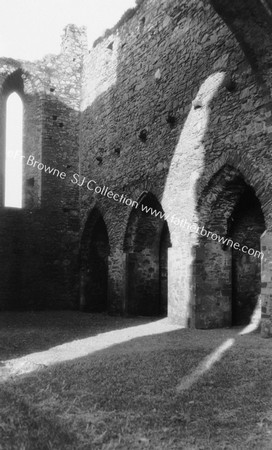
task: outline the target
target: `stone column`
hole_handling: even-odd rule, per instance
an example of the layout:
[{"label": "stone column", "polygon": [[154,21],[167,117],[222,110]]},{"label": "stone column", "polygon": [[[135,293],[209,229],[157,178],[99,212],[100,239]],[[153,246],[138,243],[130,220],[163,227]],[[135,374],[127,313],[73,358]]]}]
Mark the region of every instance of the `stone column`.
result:
[{"label": "stone column", "polygon": [[123,251],[119,249],[115,249],[109,257],[108,260],[108,308],[110,313],[123,314],[125,313],[125,307],[126,277],[126,255]]},{"label": "stone column", "polygon": [[190,311],[193,292],[192,287],[192,272],[190,252],[188,252],[188,247],[180,245],[182,246],[170,247],[168,250],[168,316],[171,322],[176,323],[187,328],[189,325]]},{"label": "stone column", "polygon": [[193,276],[193,281],[195,296],[193,310],[193,327],[205,329],[231,326],[232,318],[232,281],[231,276],[232,252],[230,246],[224,250],[218,242],[209,239],[200,241],[199,245],[194,247]]},{"label": "stone column", "polygon": [[160,292],[159,269],[159,255],[149,249],[146,249],[141,252],[129,253],[127,254],[126,275],[127,282],[126,287],[126,301],[125,310],[129,315],[156,316],[160,314]]},{"label": "stone column", "polygon": [[265,231],[261,237],[261,251],[263,255],[261,263],[261,302],[262,306],[261,325],[261,335],[265,338],[272,337],[272,232]]}]

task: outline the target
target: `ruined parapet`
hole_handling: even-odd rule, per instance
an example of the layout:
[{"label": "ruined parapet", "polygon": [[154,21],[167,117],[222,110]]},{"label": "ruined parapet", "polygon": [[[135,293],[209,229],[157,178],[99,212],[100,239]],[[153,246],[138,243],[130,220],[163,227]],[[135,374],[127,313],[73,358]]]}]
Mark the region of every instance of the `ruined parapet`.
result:
[{"label": "ruined parapet", "polygon": [[65,28],[62,36],[61,49],[61,53],[70,55],[73,54],[81,55],[83,53],[87,50],[87,32],[85,26],[79,27],[74,24],[68,24]]}]

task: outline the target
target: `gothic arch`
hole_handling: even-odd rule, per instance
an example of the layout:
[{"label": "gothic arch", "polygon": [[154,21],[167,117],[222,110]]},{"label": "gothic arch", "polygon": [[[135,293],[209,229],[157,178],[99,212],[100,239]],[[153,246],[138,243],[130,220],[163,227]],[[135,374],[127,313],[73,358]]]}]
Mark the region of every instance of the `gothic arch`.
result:
[{"label": "gothic arch", "polygon": [[[255,190],[244,178],[240,170],[226,163],[216,173],[202,191],[202,195],[198,204],[198,211],[199,227],[208,231],[233,243],[229,246],[207,237],[199,237],[198,261],[196,268],[196,279],[199,280],[196,287],[196,326],[202,328],[221,326],[240,325],[249,323],[254,310],[257,306],[261,291],[261,258],[242,251],[244,246],[257,252],[260,252],[260,238],[266,228],[264,212]],[[238,248],[234,248],[234,243],[240,244]]]},{"label": "gothic arch", "polygon": [[22,183],[23,163],[22,159],[23,153],[23,103],[20,95],[13,91],[8,95],[6,105],[6,116],[5,139],[5,169],[4,176],[5,180],[4,201],[5,206],[22,208]]},{"label": "gothic arch", "polygon": [[[152,193],[153,197],[157,199],[161,198],[161,193],[163,192],[163,188],[159,183],[157,187],[157,185],[153,184],[149,180],[141,183],[132,189],[130,188],[125,192],[126,196],[135,200],[140,204],[143,199],[145,198],[148,193]],[[126,237],[127,229],[131,215],[132,210],[129,208],[125,208],[122,215],[122,223],[119,224],[122,229],[121,247],[124,251],[124,245]],[[160,202],[157,203],[161,206]]]},{"label": "gothic arch", "polygon": [[[126,313],[133,315],[146,315],[150,316],[167,315],[167,251],[171,244],[169,232],[167,224],[163,217],[163,210],[158,200],[151,192],[142,194],[138,202],[139,206],[131,211],[126,230],[124,241],[124,251],[127,256],[126,287]],[[157,216],[151,214],[150,208],[159,213]]]},{"label": "gothic arch", "polygon": [[196,189],[198,198],[198,204],[197,208],[199,212],[200,205],[207,201],[206,194],[211,191],[211,186],[213,185],[220,188],[217,177],[227,168],[229,168],[237,172],[237,175],[241,176],[247,185],[254,189],[256,195],[260,201],[265,220],[266,226],[268,228],[272,226],[269,216],[272,208],[272,182],[265,177],[266,170],[261,171],[258,166],[252,166],[252,162],[247,157],[245,153],[242,155],[231,151],[227,152],[205,171],[205,176],[201,177]]},{"label": "gothic arch", "polygon": [[[37,132],[32,140],[28,136],[35,127],[34,122],[37,123],[37,127],[41,124],[42,116],[41,100],[42,84],[38,76],[25,70],[18,61],[7,60],[6,65],[6,71],[0,75],[0,170],[0,206],[4,206],[5,188],[5,168],[6,146],[6,113],[7,101],[10,95],[15,93],[20,97],[23,107],[23,154],[26,160],[31,153],[38,160],[42,158],[41,142]],[[41,172],[32,170],[24,164],[22,166],[22,206],[31,208],[40,204],[41,196]],[[15,150],[13,158],[18,160],[18,156]],[[35,110],[35,120],[33,120],[33,110]]]}]

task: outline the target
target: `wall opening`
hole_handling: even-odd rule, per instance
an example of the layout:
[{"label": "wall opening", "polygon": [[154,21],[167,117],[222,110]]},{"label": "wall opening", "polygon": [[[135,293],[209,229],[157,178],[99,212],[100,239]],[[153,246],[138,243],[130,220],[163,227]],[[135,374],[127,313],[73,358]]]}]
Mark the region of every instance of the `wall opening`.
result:
[{"label": "wall opening", "polygon": [[87,222],[83,237],[81,255],[81,274],[82,278],[81,307],[84,311],[93,312],[104,312],[108,310],[108,258],[110,251],[107,229],[104,221],[101,215],[96,211],[90,221]]},{"label": "wall opening", "polygon": [[14,92],[8,96],[6,106],[6,136],[5,159],[5,190],[4,205],[7,207],[13,207],[22,208],[22,177],[23,143],[23,106],[21,98],[17,93]]},{"label": "wall opening", "polygon": [[[260,252],[260,238],[265,229],[265,222],[261,206],[252,187],[247,184],[239,171],[230,166],[226,165],[213,177],[202,193],[199,209],[199,224],[209,231],[226,240],[224,244],[208,237],[199,237],[199,244],[196,248],[196,253],[194,273],[194,282],[196,292],[194,309],[195,313],[195,327],[200,328],[211,328],[241,325],[249,324],[256,307],[260,305],[258,301],[261,293],[261,258],[247,253],[248,248]],[[228,238],[233,242],[232,246],[226,244]],[[238,249],[232,248],[235,243],[240,244]]]},{"label": "wall opening", "polygon": [[126,313],[130,315],[155,316],[163,316],[167,315],[167,281],[168,277],[167,268],[167,254],[170,243],[169,231],[165,221],[148,213],[143,210],[143,206],[155,209],[163,214],[162,208],[160,204],[153,194],[148,193],[138,202],[139,206],[131,212],[126,232],[124,246],[124,250],[127,255],[126,288]]},{"label": "wall opening", "polygon": [[170,235],[167,223],[165,221],[163,227],[161,234],[159,254],[159,279],[160,287],[159,285],[160,301],[160,312],[162,316],[167,316],[168,312],[168,249],[171,245],[170,239]]},{"label": "wall opening", "polygon": [[[232,325],[244,325],[249,324],[252,315],[257,305],[261,290],[261,259],[255,256],[232,249]],[[240,199],[233,213],[229,233],[232,240],[255,250],[260,251],[260,238],[265,229],[265,222],[260,203],[256,197],[254,192],[251,188],[247,187]]]}]

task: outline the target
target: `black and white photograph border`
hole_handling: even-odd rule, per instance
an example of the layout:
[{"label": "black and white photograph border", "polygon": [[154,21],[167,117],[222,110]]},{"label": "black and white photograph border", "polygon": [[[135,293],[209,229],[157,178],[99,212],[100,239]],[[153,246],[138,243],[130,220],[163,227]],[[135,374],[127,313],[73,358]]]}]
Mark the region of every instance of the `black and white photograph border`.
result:
[{"label": "black and white photograph border", "polygon": [[244,450],[272,450],[272,25],[272,0],[99,0],[2,0],[0,19],[0,411],[0,450]]}]

